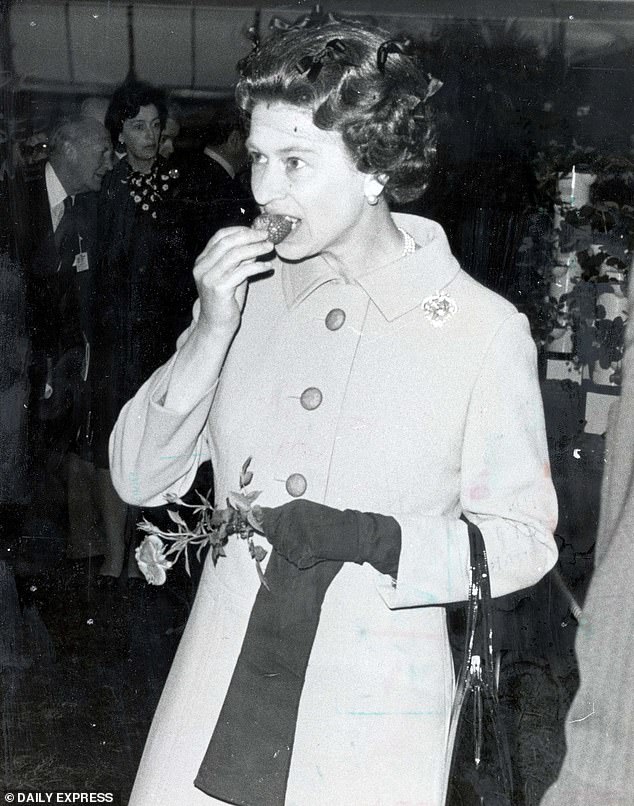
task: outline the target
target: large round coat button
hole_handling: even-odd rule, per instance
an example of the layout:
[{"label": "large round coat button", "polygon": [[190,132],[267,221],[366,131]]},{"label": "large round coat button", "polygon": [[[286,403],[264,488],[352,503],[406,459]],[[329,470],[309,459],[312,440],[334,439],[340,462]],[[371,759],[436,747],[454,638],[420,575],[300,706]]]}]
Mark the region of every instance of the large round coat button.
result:
[{"label": "large round coat button", "polygon": [[293,497],[301,497],[305,492],[307,488],[307,483],[305,478],[302,474],[294,473],[287,478],[285,486],[289,495]]},{"label": "large round coat button", "polygon": [[331,331],[335,331],[341,328],[345,322],[346,316],[345,312],[341,309],[335,308],[328,313],[325,320],[326,327]]},{"label": "large round coat button", "polygon": [[317,387],[309,387],[303,391],[300,398],[300,402],[303,408],[310,411],[316,409],[321,405],[323,398],[322,392]]}]

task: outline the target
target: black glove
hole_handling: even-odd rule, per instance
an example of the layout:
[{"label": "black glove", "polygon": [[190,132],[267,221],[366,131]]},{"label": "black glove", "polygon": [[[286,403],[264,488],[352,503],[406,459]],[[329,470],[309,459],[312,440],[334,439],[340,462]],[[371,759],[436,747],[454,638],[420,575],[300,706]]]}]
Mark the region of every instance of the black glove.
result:
[{"label": "black glove", "polygon": [[401,549],[401,531],[398,522],[391,516],[348,510],[342,511],[307,500],[296,500],[275,508],[261,508],[263,532],[277,552],[301,569],[309,568],[322,560],[350,561],[360,564],[368,562],[381,572],[396,577]]}]

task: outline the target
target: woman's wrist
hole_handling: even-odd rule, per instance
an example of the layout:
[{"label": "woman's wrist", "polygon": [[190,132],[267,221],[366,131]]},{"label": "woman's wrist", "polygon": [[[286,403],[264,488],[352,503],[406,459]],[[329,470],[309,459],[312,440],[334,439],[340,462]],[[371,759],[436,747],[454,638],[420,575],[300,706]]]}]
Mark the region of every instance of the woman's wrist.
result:
[{"label": "woman's wrist", "polygon": [[218,379],[222,365],[235,334],[237,328],[207,325],[199,319],[185,342],[177,352],[164,404],[167,408],[184,413],[188,412],[208,393],[212,390]]},{"label": "woman's wrist", "polygon": [[230,344],[237,331],[239,324],[239,317],[236,323],[230,322],[219,323],[216,319],[216,321],[207,320],[202,314],[196,323],[192,333],[201,343],[207,343],[222,344],[224,341]]}]

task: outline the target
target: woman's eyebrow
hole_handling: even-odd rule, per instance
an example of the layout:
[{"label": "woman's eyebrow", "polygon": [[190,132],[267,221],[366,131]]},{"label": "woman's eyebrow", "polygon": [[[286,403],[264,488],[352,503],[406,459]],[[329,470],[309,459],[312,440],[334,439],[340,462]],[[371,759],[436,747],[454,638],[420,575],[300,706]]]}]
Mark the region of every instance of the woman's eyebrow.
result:
[{"label": "woman's eyebrow", "polygon": [[[284,156],[293,153],[305,153],[314,154],[316,150],[307,145],[294,145],[281,148],[277,148],[273,149],[274,153]],[[247,139],[246,144],[247,150],[261,153],[261,149],[253,142]]]}]

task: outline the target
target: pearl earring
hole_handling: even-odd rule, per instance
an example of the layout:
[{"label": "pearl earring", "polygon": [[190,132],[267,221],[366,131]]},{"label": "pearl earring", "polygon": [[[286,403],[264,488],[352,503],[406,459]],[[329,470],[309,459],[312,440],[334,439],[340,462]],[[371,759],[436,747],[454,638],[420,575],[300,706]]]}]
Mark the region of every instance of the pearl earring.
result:
[{"label": "pearl earring", "polygon": [[366,194],[366,199],[369,205],[374,206],[378,203],[378,196],[373,194]]}]

